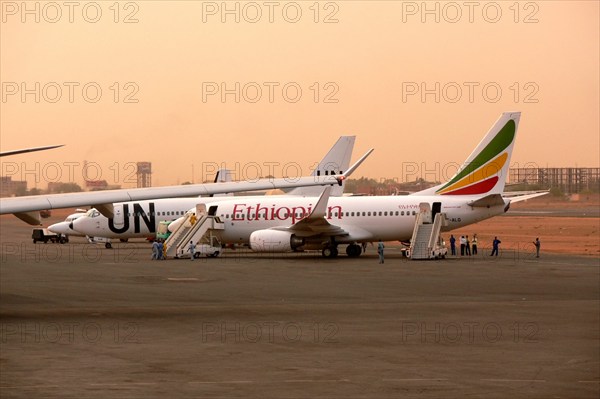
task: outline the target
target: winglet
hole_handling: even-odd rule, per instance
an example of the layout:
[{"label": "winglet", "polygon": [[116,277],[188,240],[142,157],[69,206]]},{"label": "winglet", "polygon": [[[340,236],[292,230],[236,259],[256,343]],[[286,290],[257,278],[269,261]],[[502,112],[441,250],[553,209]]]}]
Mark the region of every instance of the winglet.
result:
[{"label": "winglet", "polygon": [[320,196],[310,215],[305,219],[314,219],[325,218],[327,211],[327,207],[332,187],[328,185],[323,191]]},{"label": "winglet", "polygon": [[370,150],[351,166],[349,168],[345,173],[339,176],[336,176],[336,179],[340,185],[342,184],[343,180],[347,179],[362,163],[374,150],[372,147]]}]

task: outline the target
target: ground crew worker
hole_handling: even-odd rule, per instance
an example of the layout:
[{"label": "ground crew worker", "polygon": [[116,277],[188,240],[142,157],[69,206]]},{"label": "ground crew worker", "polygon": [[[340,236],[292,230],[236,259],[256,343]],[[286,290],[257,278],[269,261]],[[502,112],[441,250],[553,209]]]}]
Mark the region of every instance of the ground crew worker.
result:
[{"label": "ground crew worker", "polygon": [[498,256],[499,245],[501,242],[496,236],[493,241],[493,247],[492,252],[490,256]]},{"label": "ground crew worker", "polygon": [[541,242],[540,242],[539,238],[535,238],[537,239],[532,243],[535,245],[536,251],[536,258],[539,258]]},{"label": "ground crew worker", "polygon": [[467,256],[471,256],[470,243],[468,236],[468,234],[465,238],[465,253]]},{"label": "ground crew worker", "polygon": [[158,251],[158,242],[156,241],[155,240],[152,244],[152,255],[151,260],[155,260],[159,259],[158,256],[159,256]]},{"label": "ground crew worker", "polygon": [[195,247],[196,247],[193,241],[190,241],[189,247],[189,251],[191,255],[191,259],[193,262],[195,255]]},{"label": "ground crew worker", "polygon": [[379,264],[383,264],[384,262],[384,245],[380,238],[378,243],[378,247],[377,251],[379,256]]},{"label": "ground crew worker", "polygon": [[477,253],[477,235],[475,234],[473,235],[472,246],[472,255],[476,255]]},{"label": "ground crew worker", "polygon": [[455,246],[456,241],[455,237],[452,235],[451,234],[450,241],[451,251],[451,255],[455,256],[456,254],[456,244]]},{"label": "ground crew worker", "polygon": [[158,260],[162,260],[165,259],[164,256],[164,244],[162,240],[159,240],[158,245]]},{"label": "ground crew worker", "polygon": [[465,254],[465,248],[466,242],[465,237],[461,235],[460,239],[461,255],[462,256],[466,255]]}]

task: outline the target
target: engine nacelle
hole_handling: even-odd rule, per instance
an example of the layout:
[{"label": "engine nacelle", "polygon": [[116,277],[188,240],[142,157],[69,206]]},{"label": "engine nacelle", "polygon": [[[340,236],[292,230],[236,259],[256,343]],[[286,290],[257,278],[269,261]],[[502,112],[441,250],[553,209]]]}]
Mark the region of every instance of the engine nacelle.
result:
[{"label": "engine nacelle", "polygon": [[295,250],[304,244],[304,239],[298,237],[291,233],[284,231],[272,230],[266,229],[256,231],[251,234],[249,240],[251,249],[256,252],[286,252]]}]

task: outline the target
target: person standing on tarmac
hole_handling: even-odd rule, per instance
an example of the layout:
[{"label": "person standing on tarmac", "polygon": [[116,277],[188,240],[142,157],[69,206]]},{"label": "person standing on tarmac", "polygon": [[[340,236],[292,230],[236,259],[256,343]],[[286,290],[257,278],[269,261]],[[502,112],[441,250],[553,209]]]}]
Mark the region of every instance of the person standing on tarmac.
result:
[{"label": "person standing on tarmac", "polygon": [[158,243],[156,239],[152,244],[152,255],[151,260],[158,260],[159,258],[158,247]]},{"label": "person standing on tarmac", "polygon": [[191,256],[191,260],[193,261],[195,256],[195,247],[196,247],[193,241],[190,241],[189,247],[189,251]]},{"label": "person standing on tarmac", "polygon": [[498,256],[499,246],[499,245],[501,242],[496,236],[493,241],[493,247],[492,252],[490,256]]},{"label": "person standing on tarmac", "polygon": [[456,254],[456,239],[452,234],[450,238],[450,239],[451,255],[455,256]]},{"label": "person standing on tarmac", "polygon": [[465,238],[465,253],[467,256],[471,256],[470,243],[470,241],[468,235]]},{"label": "person standing on tarmac", "polygon": [[379,264],[383,264],[384,262],[384,245],[380,238],[378,244],[377,251],[379,255]]},{"label": "person standing on tarmac", "polygon": [[473,235],[472,244],[472,255],[477,255],[477,234],[475,234]]},{"label": "person standing on tarmac", "polygon": [[533,243],[536,249],[536,258],[539,258],[540,252],[541,243],[538,236]]}]

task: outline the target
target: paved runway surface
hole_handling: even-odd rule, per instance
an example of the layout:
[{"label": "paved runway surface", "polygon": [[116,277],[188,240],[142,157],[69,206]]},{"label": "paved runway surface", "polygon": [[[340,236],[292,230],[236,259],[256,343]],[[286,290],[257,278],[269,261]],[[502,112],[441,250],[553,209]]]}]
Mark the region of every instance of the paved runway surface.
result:
[{"label": "paved runway surface", "polygon": [[485,257],[428,262],[407,261],[390,249],[385,265],[378,265],[373,249],[359,259],[324,260],[314,255],[260,256],[235,252],[218,259],[150,261],[150,245],[141,243],[119,244],[112,250],[80,243],[66,245],[32,244],[23,233],[15,235],[6,223],[3,227],[0,272],[0,397],[108,398],[190,397],[199,398],[356,398],[441,397],[530,398],[534,397],[595,398],[599,397],[600,327],[600,280],[598,259],[547,255],[538,260],[529,255],[507,252],[497,259]]}]

